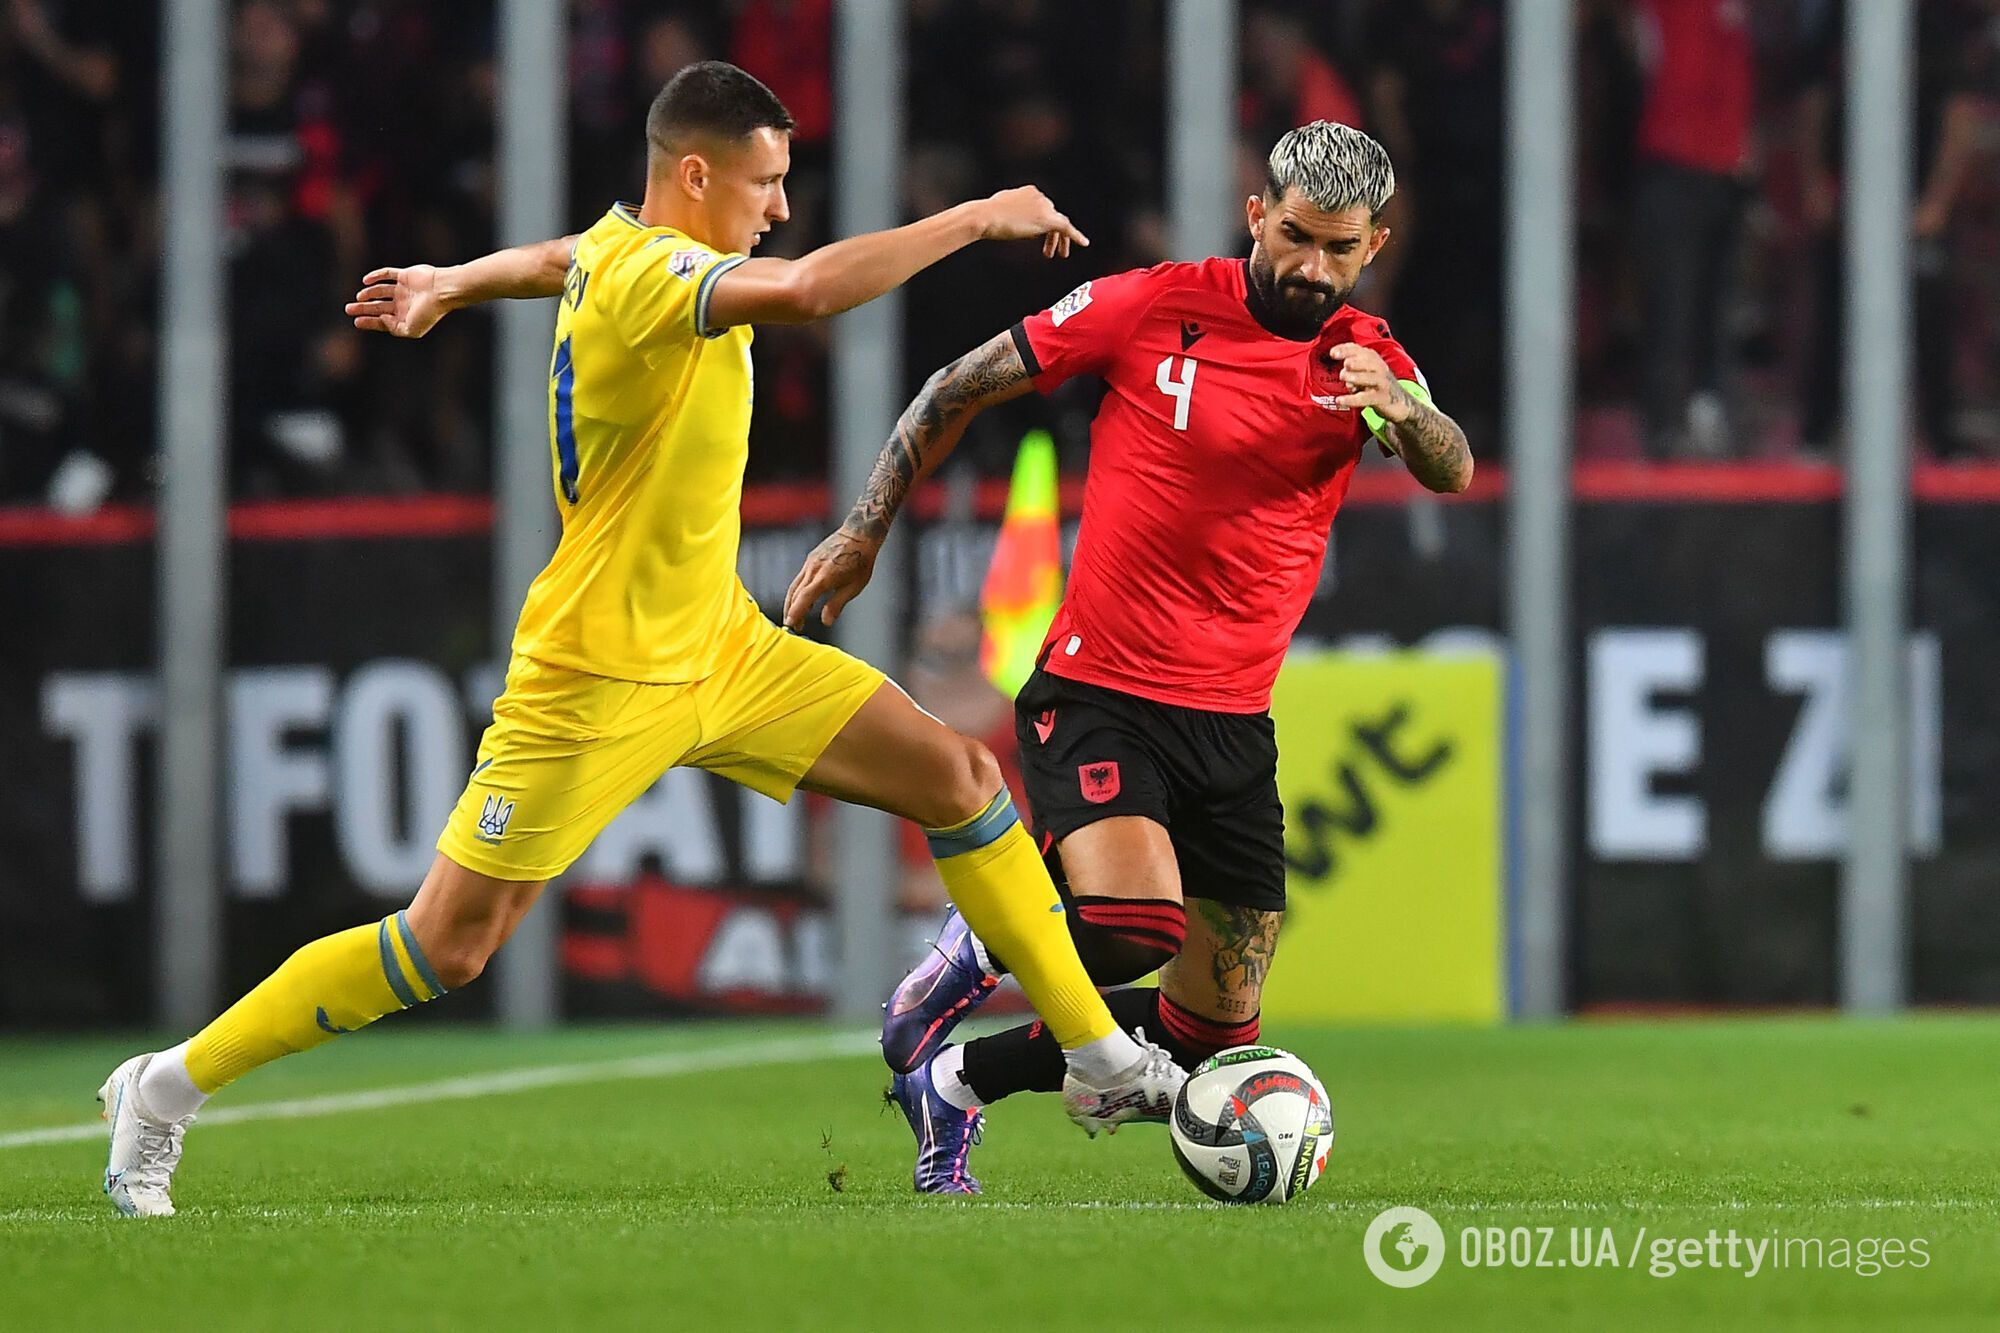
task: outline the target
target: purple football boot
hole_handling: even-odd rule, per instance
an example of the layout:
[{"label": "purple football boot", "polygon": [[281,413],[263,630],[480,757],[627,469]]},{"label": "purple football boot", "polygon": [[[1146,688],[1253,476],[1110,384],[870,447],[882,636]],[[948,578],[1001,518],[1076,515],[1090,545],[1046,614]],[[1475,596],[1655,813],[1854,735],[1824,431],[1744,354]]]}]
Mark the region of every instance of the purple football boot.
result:
[{"label": "purple football boot", "polygon": [[969,1151],[980,1141],[984,1119],[981,1110],[959,1110],[938,1094],[934,1087],[928,1062],[912,1073],[893,1076],[889,1095],[902,1110],[917,1141],[918,1152],[912,1178],[917,1192],[929,1194],[981,1194],[980,1182],[968,1170]]},{"label": "purple football boot", "polygon": [[899,1074],[908,1074],[926,1064],[939,1050],[955,1026],[988,999],[998,985],[998,978],[987,973],[978,962],[971,931],[954,906],[949,912],[931,953],[899,984],[884,1007],[886,1012],[881,1041],[885,1061]]}]

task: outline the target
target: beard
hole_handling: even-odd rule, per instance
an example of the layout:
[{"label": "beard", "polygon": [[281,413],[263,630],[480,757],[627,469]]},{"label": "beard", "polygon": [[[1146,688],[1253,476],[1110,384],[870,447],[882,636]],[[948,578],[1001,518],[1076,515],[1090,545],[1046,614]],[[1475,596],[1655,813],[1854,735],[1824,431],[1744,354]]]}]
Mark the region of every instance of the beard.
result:
[{"label": "beard", "polygon": [[1330,284],[1314,283],[1295,278],[1278,280],[1273,266],[1260,245],[1254,249],[1247,265],[1248,285],[1253,313],[1266,328],[1278,336],[1297,341],[1309,341],[1316,337],[1324,323],[1345,303],[1352,291],[1351,286],[1343,290]]}]

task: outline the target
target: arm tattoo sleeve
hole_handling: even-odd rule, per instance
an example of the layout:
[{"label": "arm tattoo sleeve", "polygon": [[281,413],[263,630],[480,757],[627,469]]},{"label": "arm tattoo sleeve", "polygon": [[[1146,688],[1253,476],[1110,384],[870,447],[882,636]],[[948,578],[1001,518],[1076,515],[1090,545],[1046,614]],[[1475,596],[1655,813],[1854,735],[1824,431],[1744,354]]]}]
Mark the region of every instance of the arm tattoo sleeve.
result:
[{"label": "arm tattoo sleeve", "polygon": [[1393,444],[1414,477],[1429,490],[1442,492],[1463,491],[1471,479],[1473,461],[1465,435],[1453,420],[1432,406],[1415,400],[1398,384],[1396,392],[1410,402],[1414,410],[1408,420],[1388,425]]},{"label": "arm tattoo sleeve", "polygon": [[952,451],[969,420],[986,406],[1020,395],[1031,382],[1011,335],[1004,333],[932,374],[897,422],[893,434],[878,457],[863,492],[841,526],[847,531],[881,541],[912,488]]}]

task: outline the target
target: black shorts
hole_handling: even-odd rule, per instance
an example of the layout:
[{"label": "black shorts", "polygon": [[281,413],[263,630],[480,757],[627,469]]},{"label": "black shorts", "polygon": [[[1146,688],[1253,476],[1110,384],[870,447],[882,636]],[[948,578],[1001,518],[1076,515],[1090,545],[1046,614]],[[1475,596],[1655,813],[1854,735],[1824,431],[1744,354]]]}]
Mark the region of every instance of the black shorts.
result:
[{"label": "black shorts", "polygon": [[1137,815],[1166,827],[1176,854],[1184,895],[1262,911],[1283,911],[1286,902],[1282,804],[1278,793],[1275,727],[1268,714],[1228,714],[1175,706],[1056,676],[1038,668],[1017,697],[1015,720],[1032,829],[1061,884],[1054,845],[1076,830],[1107,817]]}]

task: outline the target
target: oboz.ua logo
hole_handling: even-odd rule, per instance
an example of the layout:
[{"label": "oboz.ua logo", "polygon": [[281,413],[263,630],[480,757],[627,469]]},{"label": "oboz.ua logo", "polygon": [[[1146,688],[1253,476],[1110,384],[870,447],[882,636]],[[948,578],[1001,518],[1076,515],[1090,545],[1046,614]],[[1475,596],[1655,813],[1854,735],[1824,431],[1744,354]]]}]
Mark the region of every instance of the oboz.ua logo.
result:
[{"label": "oboz.ua logo", "polygon": [[1421,1208],[1403,1206],[1386,1209],[1370,1223],[1363,1240],[1364,1258],[1368,1268],[1379,1280],[1392,1287],[1411,1288],[1429,1281],[1439,1269],[1444,1259],[1445,1243],[1442,1229],[1432,1216]]}]

